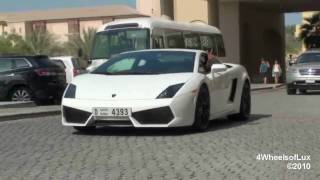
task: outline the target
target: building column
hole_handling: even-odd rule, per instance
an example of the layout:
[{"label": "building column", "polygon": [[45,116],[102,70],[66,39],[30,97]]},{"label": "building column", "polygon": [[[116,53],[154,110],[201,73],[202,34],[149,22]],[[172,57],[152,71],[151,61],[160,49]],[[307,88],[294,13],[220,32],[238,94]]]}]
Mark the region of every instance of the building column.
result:
[{"label": "building column", "polygon": [[161,16],[163,16],[168,17],[168,18],[173,20],[174,18],[174,12],[173,7],[174,9],[173,5],[174,6],[173,0],[160,0],[161,12]]},{"label": "building column", "polygon": [[220,26],[219,19],[219,13],[220,15],[219,10],[220,10],[219,5],[219,0],[208,0],[208,24],[213,26],[218,27]]}]

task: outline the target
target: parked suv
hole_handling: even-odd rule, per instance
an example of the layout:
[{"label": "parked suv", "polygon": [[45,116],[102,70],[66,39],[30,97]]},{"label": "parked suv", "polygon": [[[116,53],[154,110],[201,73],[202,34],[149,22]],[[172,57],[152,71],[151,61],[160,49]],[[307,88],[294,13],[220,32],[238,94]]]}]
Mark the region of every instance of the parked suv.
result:
[{"label": "parked suv", "polygon": [[303,93],[307,92],[307,90],[320,90],[320,51],[318,50],[311,50],[303,53],[299,56],[295,62],[289,62],[290,67],[288,68],[287,73],[286,79],[287,85],[287,92],[289,95],[296,94],[296,90],[298,89],[299,91]]},{"label": "parked suv", "polygon": [[63,92],[66,85],[66,81],[64,69],[55,64],[46,56],[0,56],[0,100],[23,101],[28,101],[33,100],[37,102],[37,103],[41,103],[51,99],[53,100],[57,99],[58,101],[62,96]]},{"label": "parked suv", "polygon": [[82,73],[79,63],[79,61],[78,59],[71,56],[62,56],[60,57],[50,57],[50,59],[54,61],[54,62],[62,67],[65,67],[66,77],[67,84],[68,83],[70,83],[74,77]]}]

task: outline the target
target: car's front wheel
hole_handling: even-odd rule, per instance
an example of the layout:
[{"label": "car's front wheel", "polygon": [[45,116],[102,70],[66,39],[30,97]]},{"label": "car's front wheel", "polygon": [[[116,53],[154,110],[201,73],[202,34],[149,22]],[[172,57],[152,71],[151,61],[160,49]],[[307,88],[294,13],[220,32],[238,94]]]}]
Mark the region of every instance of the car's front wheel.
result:
[{"label": "car's front wheel", "polygon": [[248,120],[250,118],[251,108],[251,93],[250,84],[247,82],[246,82],[243,88],[241,99],[240,106],[240,112],[238,114],[230,115],[229,117],[230,119],[241,120]]},{"label": "car's front wheel", "polygon": [[84,127],[74,126],[73,128],[78,131],[84,133],[88,133],[95,132],[93,131],[97,128],[94,126],[88,126]]},{"label": "car's front wheel", "polygon": [[287,94],[290,95],[295,95],[296,93],[296,89],[291,88],[287,87]]},{"label": "car's front wheel", "polygon": [[203,131],[207,129],[209,124],[210,108],[210,101],[208,89],[204,86],[202,86],[199,91],[199,92],[196,104],[194,121],[193,128],[197,130]]}]

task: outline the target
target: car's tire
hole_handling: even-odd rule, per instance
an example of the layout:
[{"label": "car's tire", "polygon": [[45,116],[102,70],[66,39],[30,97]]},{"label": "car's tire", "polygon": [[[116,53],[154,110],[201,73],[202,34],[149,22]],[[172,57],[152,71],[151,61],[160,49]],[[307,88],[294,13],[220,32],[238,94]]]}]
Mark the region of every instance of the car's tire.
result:
[{"label": "car's tire", "polygon": [[303,90],[299,90],[300,94],[306,94],[307,92],[307,90],[305,89],[301,89]]},{"label": "car's tire", "polygon": [[208,90],[206,86],[202,86],[199,91],[199,92],[196,104],[195,111],[193,128],[199,131],[205,131],[208,127],[209,123],[210,111],[210,96]]},{"label": "car's tire", "polygon": [[290,88],[287,87],[287,94],[290,95],[295,95],[296,93],[296,89]]},{"label": "car's tire", "polygon": [[32,94],[30,89],[24,86],[18,86],[20,87],[16,87],[12,89],[9,93],[8,99],[11,101],[31,101],[32,99]]},{"label": "car's tire", "polygon": [[91,133],[95,131],[96,127],[94,126],[88,126],[84,127],[74,126],[73,128],[78,131],[84,133]]},{"label": "car's tire", "polygon": [[250,118],[251,110],[251,93],[250,84],[247,82],[246,82],[243,87],[241,98],[240,107],[240,109],[239,113],[228,116],[229,119],[238,120],[244,121],[249,119]]}]

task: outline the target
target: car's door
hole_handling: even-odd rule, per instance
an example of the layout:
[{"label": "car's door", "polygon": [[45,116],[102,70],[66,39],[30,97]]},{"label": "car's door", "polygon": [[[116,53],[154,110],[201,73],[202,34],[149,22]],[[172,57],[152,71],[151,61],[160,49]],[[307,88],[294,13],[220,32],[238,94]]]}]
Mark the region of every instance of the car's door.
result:
[{"label": "car's door", "polygon": [[8,93],[10,87],[10,83],[14,77],[14,72],[15,72],[14,68],[14,64],[12,59],[6,58],[0,58],[0,99],[3,99],[7,97],[7,93]]},{"label": "car's door", "polygon": [[[212,66],[216,66],[221,69],[218,70],[220,71],[213,71],[207,67],[206,74],[206,75],[210,82],[210,87],[211,93],[210,91],[211,107],[211,112],[214,113],[221,113],[227,110],[228,110],[228,104],[230,92],[231,84],[230,72],[229,72],[227,67],[225,65],[225,69],[223,69],[224,65],[219,61],[215,58],[212,62]],[[200,62],[203,61],[207,61],[201,59],[207,59],[207,54],[203,53],[200,57]]]}]

